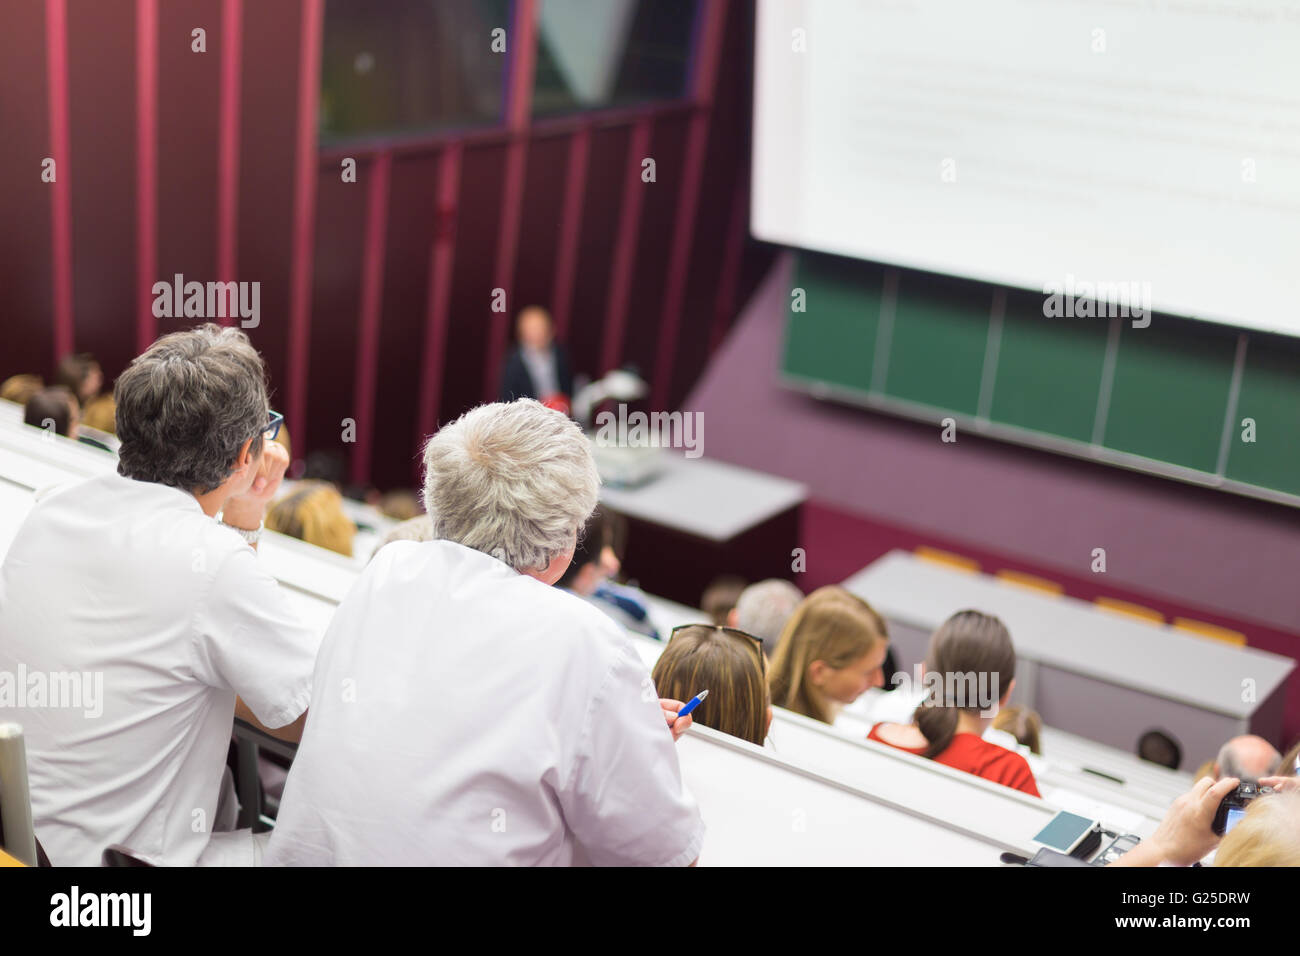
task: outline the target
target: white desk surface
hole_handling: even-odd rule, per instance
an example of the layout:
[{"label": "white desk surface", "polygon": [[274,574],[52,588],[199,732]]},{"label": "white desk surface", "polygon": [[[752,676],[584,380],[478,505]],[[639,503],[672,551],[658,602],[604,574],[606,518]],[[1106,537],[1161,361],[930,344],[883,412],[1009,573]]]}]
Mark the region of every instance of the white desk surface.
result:
[{"label": "white desk surface", "polygon": [[1241,648],[1107,612],[1074,598],[1049,596],[1001,583],[995,577],[952,570],[902,551],[893,551],[844,582],[845,588],[869,601],[884,617],[931,631],[956,611],[972,607],[998,616],[1007,624],[1020,657],[1096,679],[1240,719],[1249,718],[1256,704],[1242,702],[1242,679],[1254,679],[1257,701],[1263,702],[1286,678],[1296,663],[1289,658],[1250,648]]},{"label": "white desk surface", "polygon": [[684,781],[697,800],[707,828],[700,865],[745,866],[801,865],[810,866],[997,866],[1002,848],[993,838],[971,833],[873,798],[798,762],[697,725],[676,744]]},{"label": "white desk surface", "polygon": [[64,484],[72,484],[85,480],[88,476],[70,472],[66,468],[44,461],[11,453],[0,441],[0,474],[7,480],[26,489],[30,497],[31,493]]},{"label": "white desk surface", "polygon": [[1188,790],[1194,782],[1192,774],[1169,769],[1141,759],[1137,756],[1055,728],[1044,727],[1039,737],[1043,751],[1053,762],[1070,764],[1081,768],[1087,767],[1117,776],[1129,783],[1166,795],[1170,801]]},{"label": "white desk surface", "polygon": [[276,532],[264,531],[258,547],[259,561],[266,570],[283,584],[311,594],[336,604],[341,603],[361,569],[353,559]]},{"label": "white desk surface", "polygon": [[26,466],[31,474],[37,474],[36,469],[43,469],[51,479],[58,475],[58,481],[47,480],[41,486],[92,476],[116,470],[118,458],[113,454],[94,447],[17,422],[0,421],[0,459],[19,467]]},{"label": "white desk surface", "polygon": [[719,542],[724,542],[805,501],[808,495],[806,486],[800,483],[701,457],[692,459],[672,453],[664,455],[664,471],[643,485],[635,488],[601,487],[600,501],[625,515]]},{"label": "white desk surface", "polygon": [[672,629],[679,625],[709,623],[711,619],[704,611],[641,592],[645,597],[651,619],[664,642],[668,640]]}]

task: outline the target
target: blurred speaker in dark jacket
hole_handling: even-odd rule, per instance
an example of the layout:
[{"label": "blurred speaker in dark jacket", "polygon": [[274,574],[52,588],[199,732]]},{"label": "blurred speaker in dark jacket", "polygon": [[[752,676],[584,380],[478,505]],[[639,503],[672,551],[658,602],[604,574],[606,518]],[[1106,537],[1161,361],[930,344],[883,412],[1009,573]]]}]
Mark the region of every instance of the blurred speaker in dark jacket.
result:
[{"label": "blurred speaker in dark jacket", "polygon": [[552,318],[547,310],[539,306],[528,306],[518,313],[516,324],[516,343],[506,358],[502,379],[501,400],[508,402],[518,398],[529,397],[568,413],[573,392],[573,375],[567,349],[555,340]]}]

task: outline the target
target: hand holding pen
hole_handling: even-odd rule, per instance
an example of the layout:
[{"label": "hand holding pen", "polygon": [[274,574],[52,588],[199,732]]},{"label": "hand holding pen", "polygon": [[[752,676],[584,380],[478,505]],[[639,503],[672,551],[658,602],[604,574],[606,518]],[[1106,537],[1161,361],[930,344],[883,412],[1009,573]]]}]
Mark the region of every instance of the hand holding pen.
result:
[{"label": "hand holding pen", "polygon": [[692,724],[691,712],[700,704],[709,693],[707,689],[693,697],[688,703],[667,699],[660,700],[666,721],[672,730],[674,740],[679,739]]}]

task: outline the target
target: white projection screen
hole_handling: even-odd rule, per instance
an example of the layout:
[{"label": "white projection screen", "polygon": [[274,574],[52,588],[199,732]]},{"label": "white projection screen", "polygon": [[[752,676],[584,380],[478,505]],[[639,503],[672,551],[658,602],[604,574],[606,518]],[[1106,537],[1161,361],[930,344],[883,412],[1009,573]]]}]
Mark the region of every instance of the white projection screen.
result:
[{"label": "white projection screen", "polygon": [[758,0],[751,232],[766,241],[1035,290],[1108,283],[1148,299],[1152,310],[1295,336],[1300,330],[1300,0]]}]

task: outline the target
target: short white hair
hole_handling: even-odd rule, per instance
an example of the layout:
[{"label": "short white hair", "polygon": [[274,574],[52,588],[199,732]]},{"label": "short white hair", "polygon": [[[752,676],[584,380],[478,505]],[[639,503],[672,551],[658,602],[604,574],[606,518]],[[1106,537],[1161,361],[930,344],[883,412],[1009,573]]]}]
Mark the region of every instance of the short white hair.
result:
[{"label": "short white hair", "polygon": [[781,579],[768,579],[748,586],[741,594],[736,604],[737,627],[762,641],[765,651],[770,655],[774,654],[776,646],[786,623],[805,596],[800,589],[791,582]]},{"label": "short white hair", "polygon": [[589,442],[577,424],[561,413],[529,398],[513,402],[483,405],[469,411],[431,437],[424,448],[425,473],[423,495],[426,510],[433,518],[433,535],[490,554],[519,571],[540,570],[574,547],[577,531],[596,507],[600,482]]}]

